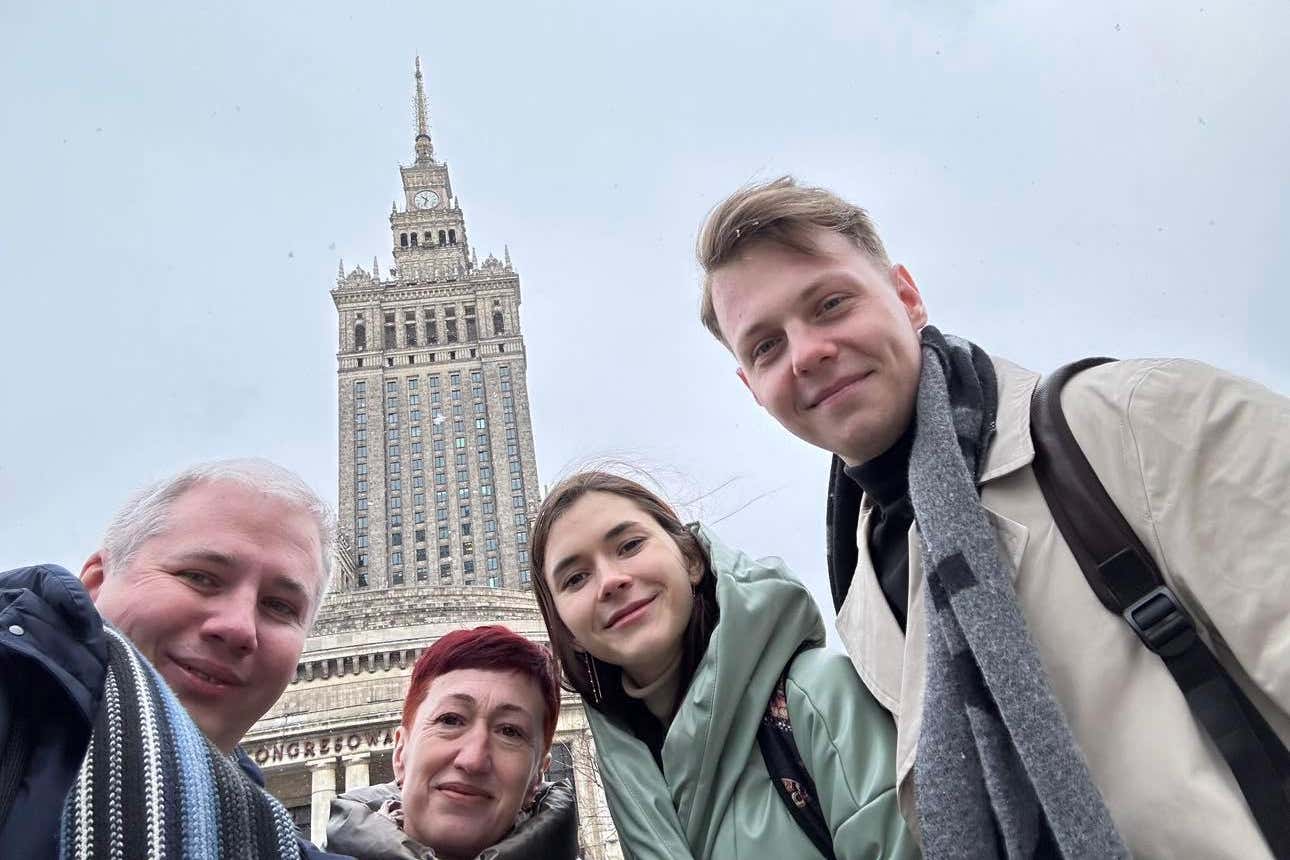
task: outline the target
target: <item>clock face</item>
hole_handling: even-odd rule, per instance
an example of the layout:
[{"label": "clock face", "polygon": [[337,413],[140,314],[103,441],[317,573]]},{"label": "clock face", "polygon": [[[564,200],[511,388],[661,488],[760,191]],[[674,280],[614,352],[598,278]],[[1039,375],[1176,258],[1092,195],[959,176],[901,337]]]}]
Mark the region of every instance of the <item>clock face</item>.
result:
[{"label": "clock face", "polygon": [[439,198],[435,191],[429,190],[423,190],[416,193],[413,200],[417,208],[422,209],[430,209],[435,207],[439,202]]}]

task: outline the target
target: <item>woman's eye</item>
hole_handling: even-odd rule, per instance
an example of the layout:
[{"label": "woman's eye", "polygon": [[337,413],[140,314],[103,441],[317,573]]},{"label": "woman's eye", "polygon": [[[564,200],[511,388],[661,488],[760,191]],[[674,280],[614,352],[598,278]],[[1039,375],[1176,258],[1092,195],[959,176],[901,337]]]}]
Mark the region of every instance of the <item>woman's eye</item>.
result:
[{"label": "woman's eye", "polygon": [[586,572],[578,571],[569,575],[564,579],[562,587],[567,590],[578,587],[587,578]]},{"label": "woman's eye", "polygon": [[461,716],[454,713],[444,713],[434,719],[435,724],[453,727],[461,726],[464,722]]},{"label": "woman's eye", "polygon": [[623,543],[620,550],[623,554],[629,554],[634,552],[639,549],[641,545],[645,542],[645,538],[641,537],[637,537],[628,540]]},{"label": "woman's eye", "polygon": [[525,739],[525,734],[522,729],[514,725],[507,724],[499,727],[499,732],[509,739],[520,740]]}]

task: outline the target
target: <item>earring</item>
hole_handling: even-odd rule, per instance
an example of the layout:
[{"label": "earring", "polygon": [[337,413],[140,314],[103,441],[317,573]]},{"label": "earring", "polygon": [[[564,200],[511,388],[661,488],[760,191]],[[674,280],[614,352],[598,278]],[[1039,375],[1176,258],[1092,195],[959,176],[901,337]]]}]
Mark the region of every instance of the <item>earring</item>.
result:
[{"label": "earring", "polygon": [[603,697],[594,660],[588,652],[582,650],[581,656],[584,663],[586,674],[591,684],[594,704],[599,705],[603,703]]}]

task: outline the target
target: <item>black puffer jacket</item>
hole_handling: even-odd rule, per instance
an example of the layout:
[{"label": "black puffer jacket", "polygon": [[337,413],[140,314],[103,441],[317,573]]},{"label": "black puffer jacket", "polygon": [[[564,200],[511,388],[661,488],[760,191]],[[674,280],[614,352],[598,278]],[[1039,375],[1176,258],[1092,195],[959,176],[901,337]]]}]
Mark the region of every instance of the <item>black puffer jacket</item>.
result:
[{"label": "black puffer jacket", "polygon": [[[362,860],[434,860],[434,851],[405,834],[389,812],[399,812],[400,794],[396,782],[356,789],[333,799],[327,833],[327,850],[343,852]],[[480,853],[475,860],[521,860],[525,858],[541,858],[545,860],[576,860],[578,854],[577,825],[574,792],[567,779],[544,785],[538,793],[532,813],[521,813],[513,830],[499,842]]]}]

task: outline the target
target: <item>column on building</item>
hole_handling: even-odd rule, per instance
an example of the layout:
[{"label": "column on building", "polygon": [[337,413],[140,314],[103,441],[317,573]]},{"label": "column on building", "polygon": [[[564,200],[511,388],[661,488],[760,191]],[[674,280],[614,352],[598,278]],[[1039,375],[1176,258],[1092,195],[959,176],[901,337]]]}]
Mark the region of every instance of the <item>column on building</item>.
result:
[{"label": "column on building", "polygon": [[348,755],[342,759],[345,770],[345,790],[348,792],[358,788],[370,786],[370,770],[369,766],[371,758],[371,752],[363,752],[358,754]]},{"label": "column on building", "polygon": [[336,759],[329,758],[324,760],[311,763],[311,816],[310,841],[317,845],[323,844],[329,819],[331,802],[336,796]]}]

